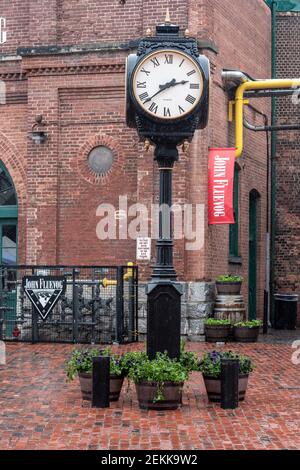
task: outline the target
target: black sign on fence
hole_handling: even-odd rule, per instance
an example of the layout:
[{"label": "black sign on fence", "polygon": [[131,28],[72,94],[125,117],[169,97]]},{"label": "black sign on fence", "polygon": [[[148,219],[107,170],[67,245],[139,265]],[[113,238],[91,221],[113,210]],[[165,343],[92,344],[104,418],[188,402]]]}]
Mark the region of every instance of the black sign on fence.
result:
[{"label": "black sign on fence", "polygon": [[17,265],[9,266],[0,264],[0,339],[8,341],[51,342],[60,342],[100,344],[116,342],[123,343],[138,341],[138,266],[81,266]]},{"label": "black sign on fence", "polygon": [[43,320],[44,321],[57,303],[61,295],[65,293],[66,287],[66,278],[63,276],[25,276],[22,281],[23,288],[25,293]]}]

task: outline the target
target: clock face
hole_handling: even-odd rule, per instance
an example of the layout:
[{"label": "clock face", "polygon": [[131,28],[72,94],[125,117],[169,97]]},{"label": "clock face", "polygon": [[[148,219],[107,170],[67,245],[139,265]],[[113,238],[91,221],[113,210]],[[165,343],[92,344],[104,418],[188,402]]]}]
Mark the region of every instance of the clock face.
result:
[{"label": "clock face", "polygon": [[170,120],[177,119],[186,115],[192,111],[198,104],[203,92],[203,81],[200,69],[196,62],[189,56],[176,50],[160,50],[147,56],[138,65],[133,76],[133,92],[138,104],[145,112],[154,117],[161,119]]}]

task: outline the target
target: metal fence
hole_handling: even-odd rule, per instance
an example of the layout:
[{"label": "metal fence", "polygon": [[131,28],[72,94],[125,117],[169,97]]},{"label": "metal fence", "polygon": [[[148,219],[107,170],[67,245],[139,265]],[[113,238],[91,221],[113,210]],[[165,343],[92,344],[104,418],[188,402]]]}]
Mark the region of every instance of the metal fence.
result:
[{"label": "metal fence", "polygon": [[7,340],[38,342],[106,343],[126,343],[138,341],[137,307],[138,303],[138,266],[119,266],[115,267],[93,266],[8,266],[0,265],[0,339]]}]

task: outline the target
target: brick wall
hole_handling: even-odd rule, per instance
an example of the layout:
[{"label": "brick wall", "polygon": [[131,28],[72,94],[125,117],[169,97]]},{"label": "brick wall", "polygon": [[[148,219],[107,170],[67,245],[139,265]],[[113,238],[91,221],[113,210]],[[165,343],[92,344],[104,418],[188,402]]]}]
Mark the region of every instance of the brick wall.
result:
[{"label": "brick wall", "polygon": [[[300,294],[300,206],[299,197],[300,175],[300,152],[299,131],[291,131],[287,132],[278,132],[277,139],[277,153],[276,164],[277,174],[276,197],[276,241],[275,264],[275,288],[277,292],[295,292]],[[299,35],[300,27],[300,14],[282,14],[278,15],[277,38],[278,43],[277,68],[278,78],[298,78],[300,70],[300,57],[299,53],[300,41]],[[299,104],[295,104],[291,97],[277,98],[277,116],[278,122],[283,124],[299,122]],[[300,306],[298,306],[298,321],[300,318]]]},{"label": "brick wall", "polygon": [[[19,206],[24,221],[20,228],[20,259],[29,263],[92,263],[117,264],[135,258],[135,242],[131,240],[101,241],[95,236],[98,219],[96,213],[99,203],[117,204],[119,195],[127,194],[129,201],[143,203],[150,207],[151,203],[157,202],[158,172],[153,160],[153,150],[145,153],[134,132],[126,128],[124,120],[124,85],[125,59],[129,51],[108,49],[102,52],[72,53],[24,56],[21,60],[0,60],[0,77],[6,81],[13,94],[26,95],[27,102],[1,107],[1,139],[9,144],[10,149],[0,155],[11,174],[24,205]],[[127,0],[124,6],[117,1],[30,0],[4,2],[0,14],[8,19],[8,42],[0,47],[0,55],[15,53],[17,47],[91,45],[117,44],[141,37],[147,28],[163,22],[167,5],[169,6],[172,21],[179,24],[183,31],[187,26],[193,36],[214,41],[219,50],[219,55],[204,50],[211,60],[212,80],[210,122],[208,130],[197,132],[187,154],[180,153],[180,160],[174,171],[174,203],[204,204],[207,214],[207,146],[230,146],[234,145],[233,126],[227,122],[227,97],[222,88],[221,73],[223,68],[241,69],[255,77],[270,77],[270,13],[263,0],[236,0],[234,8],[229,0],[182,0],[166,1]],[[245,131],[245,155],[240,159],[241,173],[240,204],[240,253],[243,264],[236,266],[228,264],[228,227],[209,227],[204,219],[204,247],[197,251],[184,251],[184,240],[175,241],[174,258],[179,279],[191,281],[212,280],[217,275],[228,271],[242,273],[247,279],[248,263],[248,221],[249,191],[254,188],[260,192],[258,259],[258,316],[262,316],[262,298],[264,278],[264,238],[266,210],[266,145],[264,136],[251,134]],[[86,160],[89,150],[101,142],[111,147],[115,156],[113,168],[107,177],[96,180],[88,170]],[[33,145],[27,137],[37,114],[43,114],[47,125],[48,141],[40,146]],[[261,117],[256,111],[269,112],[269,103],[258,102],[246,112],[253,123],[261,122]],[[141,263],[140,269],[143,279],[149,277],[151,263]],[[14,148],[15,162],[9,157]],[[247,294],[247,280],[243,288]]]}]

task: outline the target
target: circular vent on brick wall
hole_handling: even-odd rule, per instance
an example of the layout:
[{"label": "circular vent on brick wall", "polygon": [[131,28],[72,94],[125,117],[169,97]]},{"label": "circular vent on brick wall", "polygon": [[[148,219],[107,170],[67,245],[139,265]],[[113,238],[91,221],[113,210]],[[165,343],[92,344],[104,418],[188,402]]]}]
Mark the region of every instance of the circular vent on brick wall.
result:
[{"label": "circular vent on brick wall", "polygon": [[103,146],[97,146],[91,150],[88,156],[88,165],[90,169],[95,175],[100,176],[104,176],[108,174],[113,164],[114,157],[113,152],[109,147]]}]

